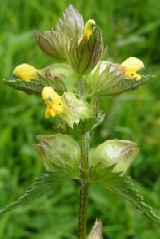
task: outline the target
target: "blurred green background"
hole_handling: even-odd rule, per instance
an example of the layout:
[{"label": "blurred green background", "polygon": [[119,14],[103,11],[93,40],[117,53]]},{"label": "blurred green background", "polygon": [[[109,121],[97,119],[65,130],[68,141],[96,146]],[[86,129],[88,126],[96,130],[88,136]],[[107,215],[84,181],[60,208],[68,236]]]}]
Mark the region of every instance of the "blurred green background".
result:
[{"label": "blurred green background", "polygon": [[[20,64],[26,62],[40,69],[53,63],[44,56],[36,43],[33,30],[45,31],[52,28],[70,2],[82,13],[85,22],[92,17],[102,29],[104,41],[109,47],[105,59],[120,63],[128,57],[133,56],[139,57],[145,64],[147,74],[153,74],[157,77],[146,85],[133,92],[128,92],[110,101],[102,100],[101,105],[106,114],[106,119],[97,131],[92,142],[92,147],[108,139],[128,139],[137,143],[141,151],[133,163],[128,173],[133,179],[134,184],[144,197],[146,202],[151,205],[154,211],[160,216],[160,149],[159,145],[160,139],[160,100],[159,96],[160,82],[160,46],[159,42],[160,34],[160,0],[100,1],[93,0],[83,1],[72,1],[34,0],[30,1],[6,0],[1,4],[0,25],[1,32],[0,37],[0,79],[11,77],[13,69]],[[54,121],[53,119],[44,119],[44,113],[45,107],[40,99],[20,93],[7,86],[1,80],[0,95],[1,112],[0,117],[0,209],[12,202],[25,193],[26,189],[43,170],[41,160],[33,150],[32,144],[36,143],[35,135],[44,134],[53,134],[51,127]],[[0,216],[0,238],[11,239],[58,239],[77,238],[79,184],[69,181],[38,198],[23,207]],[[103,233],[105,239],[137,239],[160,238],[160,229],[128,202],[94,184],[90,189],[89,194],[88,227],[89,232],[96,218],[101,219],[103,223]]]}]

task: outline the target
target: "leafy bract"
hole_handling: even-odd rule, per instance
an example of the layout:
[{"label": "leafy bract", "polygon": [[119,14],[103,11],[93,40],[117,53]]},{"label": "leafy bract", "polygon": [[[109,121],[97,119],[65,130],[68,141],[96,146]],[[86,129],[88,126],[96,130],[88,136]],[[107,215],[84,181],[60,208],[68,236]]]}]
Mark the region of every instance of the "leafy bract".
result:
[{"label": "leafy bract", "polygon": [[41,91],[42,93],[43,86],[40,81],[36,80],[26,81],[20,79],[10,80],[4,80],[6,79],[2,80],[9,86],[19,91],[22,91],[28,94],[33,94],[39,96],[41,96]]},{"label": "leafy bract", "polygon": [[79,173],[78,166],[76,170],[76,167],[75,169],[70,166],[66,165],[63,167],[55,165],[54,165],[56,169],[53,171],[44,171],[44,173],[38,178],[36,178],[36,182],[34,183],[29,187],[28,188],[25,194],[18,199],[18,200],[12,203],[5,208],[0,211],[0,213],[3,213],[9,211],[18,207],[29,202],[43,194],[47,191],[55,187],[69,179],[76,178],[78,179],[79,177]]},{"label": "leafy bract", "polygon": [[88,83],[90,96],[95,96],[93,95],[100,96],[105,96],[111,98],[112,98],[124,92],[137,89],[140,86],[146,83],[152,78],[155,76],[150,75],[142,76],[141,80],[131,79],[124,79],[124,75],[125,71],[121,65],[109,63],[105,65],[107,66],[102,70],[101,71],[101,66],[104,62],[100,62],[94,71],[93,71],[88,75],[86,79]]},{"label": "leafy bract", "polygon": [[67,9],[65,11],[63,15],[63,18],[58,20],[55,30],[46,31],[42,34],[36,31],[35,34],[36,39],[39,46],[43,53],[56,62],[62,62],[66,61],[68,57],[67,53],[70,47],[70,45],[74,44],[74,42],[78,42],[78,40],[82,34],[84,26],[83,19],[81,15],[72,5],[69,5]]},{"label": "leafy bract", "polygon": [[104,46],[102,36],[101,29],[97,26],[93,33],[93,34],[89,39],[88,41],[83,41],[83,39],[80,43],[76,42],[73,44],[71,44],[68,54],[68,58],[70,63],[72,67],[77,73],[82,74],[86,74],[91,71],[95,67],[98,62],[98,61],[102,59],[106,53],[107,49],[108,48]]},{"label": "leafy bract", "polygon": [[94,182],[99,184],[108,190],[115,193],[116,194],[131,202],[138,209],[147,217],[159,226],[160,226],[160,217],[157,216],[153,211],[151,207],[144,202],[143,198],[134,187],[133,183],[131,183],[129,178],[125,176],[122,176],[121,173],[114,173],[113,171],[114,165],[111,166],[106,168],[101,165],[103,164],[99,163],[96,167],[92,167],[90,170],[88,175],[86,175],[87,180],[91,182]]},{"label": "leafy bract", "polygon": [[74,123],[73,125],[73,129],[66,124],[62,123],[59,119],[59,125],[56,127],[52,127],[56,130],[57,130],[63,134],[76,135],[81,135],[90,131],[94,126],[97,122],[97,119],[95,118],[86,118],[84,119],[80,119],[79,123],[77,124]]}]

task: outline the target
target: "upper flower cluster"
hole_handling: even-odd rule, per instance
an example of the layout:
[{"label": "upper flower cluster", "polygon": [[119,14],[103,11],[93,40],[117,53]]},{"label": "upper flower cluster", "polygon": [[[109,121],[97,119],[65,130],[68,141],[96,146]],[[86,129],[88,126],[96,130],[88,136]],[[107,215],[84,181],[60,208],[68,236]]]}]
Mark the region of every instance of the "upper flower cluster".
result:
[{"label": "upper flower cluster", "polygon": [[60,19],[56,26],[56,30],[46,31],[42,34],[36,31],[36,39],[42,51],[49,57],[56,62],[60,61],[61,62],[68,62],[72,66],[73,70],[80,74],[85,74],[90,71],[95,67],[98,62],[104,55],[106,53],[107,47],[104,47],[101,30],[98,26],[95,25],[95,20],[91,19],[84,25],[83,18],[73,6],[69,4],[69,6],[64,13],[63,19]]},{"label": "upper flower cluster", "polygon": [[[106,53],[108,46],[104,46],[102,34],[100,27],[96,24],[95,20],[90,19],[84,24],[81,14],[70,4],[63,14],[63,18],[59,20],[55,28],[50,31],[46,31],[42,34],[38,32],[35,33],[38,44],[41,50],[54,61],[54,64],[41,70],[37,70],[33,67],[27,64],[23,64],[15,68],[13,75],[18,78],[16,82],[6,82],[16,89],[41,96],[47,106],[45,113],[45,117],[47,118],[51,116],[54,117],[57,115],[72,128],[74,124],[78,124],[83,119],[94,118],[96,114],[97,110],[92,100],[90,104],[87,99],[92,99],[94,96],[99,97],[103,96],[112,98],[126,91],[133,90],[144,83],[149,79],[142,77],[139,73],[140,70],[144,69],[144,63],[135,57],[130,57],[119,65],[108,61],[102,61],[102,59]],[[21,81],[25,79],[25,83]]]}]

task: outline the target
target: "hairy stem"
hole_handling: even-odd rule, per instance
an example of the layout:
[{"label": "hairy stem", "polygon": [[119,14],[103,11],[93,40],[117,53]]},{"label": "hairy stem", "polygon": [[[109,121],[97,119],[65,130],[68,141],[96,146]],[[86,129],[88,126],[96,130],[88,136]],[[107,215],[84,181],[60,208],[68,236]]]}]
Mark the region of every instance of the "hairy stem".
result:
[{"label": "hairy stem", "polygon": [[[88,146],[87,133],[81,136],[81,167],[83,170],[87,170],[88,168]],[[83,176],[82,174],[81,176]],[[83,177],[82,178],[83,180]]]},{"label": "hairy stem", "polygon": [[85,182],[81,181],[80,188],[80,196],[79,213],[79,239],[86,239],[87,235],[87,209],[88,193],[88,185],[89,187],[88,183],[83,183]]},{"label": "hairy stem", "polygon": [[88,145],[87,134],[83,134],[81,140],[81,169],[84,169],[81,171],[80,189],[80,195],[79,212],[79,239],[86,239],[87,235],[87,211],[88,193],[88,189],[89,185],[85,180],[85,179],[83,171],[84,170],[84,171],[88,169]]}]

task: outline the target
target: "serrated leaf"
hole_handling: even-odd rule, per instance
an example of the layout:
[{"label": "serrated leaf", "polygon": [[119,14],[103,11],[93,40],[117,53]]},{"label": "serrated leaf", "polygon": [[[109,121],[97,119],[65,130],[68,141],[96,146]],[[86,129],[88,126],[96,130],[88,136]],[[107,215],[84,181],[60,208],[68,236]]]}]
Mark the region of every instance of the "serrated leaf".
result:
[{"label": "serrated leaf", "polygon": [[79,123],[78,124],[74,123],[72,128],[67,125],[68,124],[60,123],[58,127],[52,127],[57,130],[63,134],[76,135],[81,135],[85,133],[90,131],[97,122],[97,119],[95,118],[88,118],[83,119],[80,119]]},{"label": "serrated leaf", "polygon": [[106,96],[110,98],[112,98],[122,93],[130,90],[134,90],[140,86],[148,82],[154,76],[150,75],[142,76],[143,77],[139,80],[133,79],[124,79],[125,68],[123,69],[122,65],[115,64],[108,62],[103,61],[98,64],[98,65],[92,72],[92,73],[87,76],[87,81],[90,88],[90,95],[92,96],[96,95],[97,96]]},{"label": "serrated leaf", "polygon": [[46,86],[52,87],[55,91],[59,93],[63,93],[66,89],[64,84],[62,80],[62,77],[59,75],[50,76],[46,74],[42,76],[43,75],[38,74],[38,77],[40,81],[44,88]]},{"label": "serrated leaf", "polygon": [[45,31],[43,35],[40,32],[36,31],[35,32],[35,37],[38,44],[43,53],[47,56],[53,60],[57,62],[64,62],[66,59],[65,53],[63,48],[63,44],[61,39],[56,31],[50,30],[52,31]]},{"label": "serrated leaf", "polygon": [[89,178],[90,182],[94,182],[98,183],[105,188],[110,191],[113,192],[118,195],[129,201],[134,205],[147,217],[159,226],[160,226],[160,217],[159,217],[152,211],[151,207],[144,202],[143,198],[134,187],[129,178],[125,176],[121,176],[121,174],[119,173],[113,173],[112,171],[115,166],[115,165],[109,166],[111,167],[105,168],[101,165],[103,164],[98,164],[96,167],[92,167],[89,172]]},{"label": "serrated leaf", "polygon": [[19,199],[11,204],[6,206],[6,208],[2,209],[0,212],[0,213],[4,213],[11,210],[16,208],[32,200],[45,193],[45,192],[58,185],[65,182],[66,180],[73,179],[78,179],[79,177],[79,171],[77,166],[77,169],[73,169],[73,168],[67,165],[63,166],[65,167],[59,167],[61,166],[53,165],[57,168],[56,169],[55,171],[44,171],[44,172],[39,178],[35,179],[37,181],[30,186],[29,186],[26,192],[23,196],[19,197]]},{"label": "serrated leaf", "polygon": [[55,63],[41,70],[37,71],[38,77],[43,86],[49,86],[53,88],[56,92],[61,93],[65,92],[66,91],[73,91],[74,87],[76,83],[79,79],[79,76],[76,74],[75,73],[70,65],[66,63]]},{"label": "serrated leaf", "polygon": [[65,11],[63,15],[64,17],[61,21],[59,25],[60,25],[62,32],[64,28],[65,29],[65,33],[69,39],[72,39],[72,43],[76,38],[76,40],[79,39],[83,32],[84,26],[84,24],[82,16],[73,6],[71,3]]},{"label": "serrated leaf", "polygon": [[92,130],[92,131],[100,125],[103,121],[106,115],[106,113],[102,114],[103,113],[99,111],[97,117],[97,122],[93,125]]},{"label": "serrated leaf", "polygon": [[81,134],[89,132],[93,134],[94,129],[100,125],[103,121],[106,114],[101,114],[103,113],[99,112],[97,118],[80,119],[80,120],[79,124],[74,124],[72,129],[71,127],[70,127],[62,121],[60,117],[57,117],[57,120],[58,126],[53,126],[53,129],[56,130],[62,134],[75,135],[83,135]]},{"label": "serrated leaf", "polygon": [[65,176],[69,178],[67,179],[77,179],[77,181],[80,177],[80,171],[79,167],[75,167],[69,166],[67,163],[65,166],[61,166],[54,164],[53,164],[56,169],[64,175],[67,175]]},{"label": "serrated leaf", "polygon": [[25,81],[20,79],[12,80],[4,80],[6,79],[2,80],[9,86],[19,91],[22,91],[28,94],[33,94],[39,96],[41,96],[41,91],[42,93],[43,86],[40,81],[36,80]]},{"label": "serrated leaf", "polygon": [[67,60],[67,52],[70,46],[71,45],[75,42],[77,42],[79,38],[82,34],[83,33],[84,25],[82,17],[76,9],[70,4],[63,14],[63,18],[58,21],[56,25],[56,29],[54,30],[49,31],[45,31],[43,35],[39,32],[35,32],[37,43],[38,43],[40,48],[48,57],[57,62],[63,62]]},{"label": "serrated leaf", "polygon": [[142,78],[141,79],[137,81],[136,79],[132,79],[126,80],[128,79],[122,79],[120,80],[118,79],[119,82],[117,84],[110,86],[110,85],[104,90],[99,92],[98,94],[99,96],[103,96],[114,97],[120,95],[120,94],[131,90],[135,90],[136,89],[142,85],[146,84],[153,76],[148,75],[146,76],[142,76]]}]

